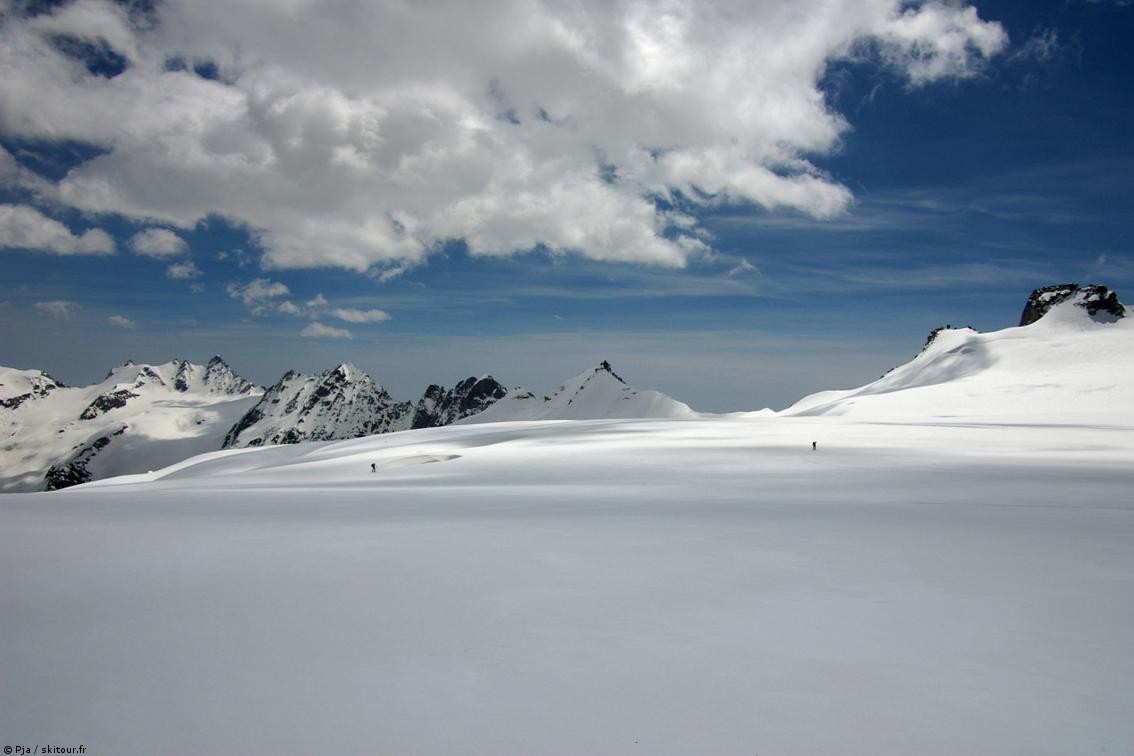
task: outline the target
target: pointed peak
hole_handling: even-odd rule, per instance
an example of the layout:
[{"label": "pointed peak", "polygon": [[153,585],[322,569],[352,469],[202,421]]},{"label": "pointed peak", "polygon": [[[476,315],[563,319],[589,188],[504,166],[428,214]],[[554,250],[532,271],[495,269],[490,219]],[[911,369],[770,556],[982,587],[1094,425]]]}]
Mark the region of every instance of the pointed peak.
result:
[{"label": "pointed peak", "polygon": [[625,384],[626,382],[616,373],[614,371],[609,361],[603,360],[599,365],[594,368],[593,373],[607,373],[620,382]]},{"label": "pointed peak", "polygon": [[220,355],[215,355],[207,362],[207,367],[211,367],[219,365],[223,365],[227,367],[227,364],[224,360]]},{"label": "pointed peak", "polygon": [[348,379],[353,379],[358,377],[363,374],[356,366],[348,362],[343,362],[327,372],[325,375],[329,376],[335,374]]}]

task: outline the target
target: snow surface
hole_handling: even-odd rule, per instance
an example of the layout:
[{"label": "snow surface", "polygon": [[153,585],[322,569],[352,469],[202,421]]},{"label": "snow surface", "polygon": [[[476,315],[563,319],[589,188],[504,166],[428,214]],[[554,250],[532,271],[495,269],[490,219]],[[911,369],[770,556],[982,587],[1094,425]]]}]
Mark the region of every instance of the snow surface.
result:
[{"label": "snow surface", "polygon": [[[734,754],[1008,754],[1131,753],[1134,742],[1134,423],[1120,387],[1134,363],[1128,326],[1095,324],[1077,369],[1064,369],[1079,321],[1051,321],[978,339],[972,333],[947,333],[882,391],[841,392],[800,404],[814,414],[467,424],[332,442],[214,452],[160,470],[47,493],[0,496],[0,737],[11,743],[84,743],[91,753]],[[1043,379],[1018,373],[1048,365]]]}]

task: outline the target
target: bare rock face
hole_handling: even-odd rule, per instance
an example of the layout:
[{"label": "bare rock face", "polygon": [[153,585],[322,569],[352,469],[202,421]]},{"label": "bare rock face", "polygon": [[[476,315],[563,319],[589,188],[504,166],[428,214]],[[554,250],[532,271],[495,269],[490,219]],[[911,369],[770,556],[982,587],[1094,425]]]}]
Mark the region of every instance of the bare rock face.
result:
[{"label": "bare rock face", "polygon": [[100,415],[115,409],[125,407],[130,399],[139,397],[139,395],[126,389],[119,389],[101,394],[93,400],[79,416],[81,420],[92,420]]},{"label": "bare rock face", "polygon": [[95,478],[88,467],[92,460],[112,442],[112,436],[121,436],[129,427],[124,425],[113,434],[100,436],[88,444],[79,446],[65,459],[58,462],[50,467],[44,477],[45,489],[49,491],[57,490],[89,482]]},{"label": "bare rock face", "polygon": [[430,385],[415,406],[412,429],[444,426],[481,412],[507,394],[507,389],[490,375],[480,378],[470,377],[460,382],[450,391],[439,385]]},{"label": "bare rock face", "polygon": [[1096,284],[1081,286],[1075,283],[1069,283],[1038,288],[1030,295],[1022,313],[1019,325],[1024,326],[1032,324],[1044,316],[1052,307],[1067,301],[1073,301],[1076,305],[1085,309],[1092,318],[1106,322],[1112,322],[1125,316],[1125,309],[1119,300],[1116,293],[1105,286]]}]

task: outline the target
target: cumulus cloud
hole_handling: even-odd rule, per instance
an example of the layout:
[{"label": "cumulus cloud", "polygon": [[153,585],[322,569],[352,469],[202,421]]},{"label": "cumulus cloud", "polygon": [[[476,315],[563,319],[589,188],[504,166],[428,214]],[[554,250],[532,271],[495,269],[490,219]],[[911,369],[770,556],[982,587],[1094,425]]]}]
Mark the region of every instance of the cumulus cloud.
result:
[{"label": "cumulus cloud", "polygon": [[49,301],[36,302],[33,307],[57,319],[66,320],[70,318],[80,307],[78,303],[62,300],[53,300]]},{"label": "cumulus cloud", "polygon": [[[31,17],[12,14],[0,28],[0,130],[15,137],[81,140],[106,149],[49,187],[52,200],[86,211],[116,213],[187,229],[214,212],[254,232],[267,269],[336,266],[388,277],[419,263],[449,239],[464,239],[473,255],[504,255],[538,247],[597,259],[678,266],[708,251],[693,217],[660,209],[679,192],[692,204],[747,203],[828,218],[846,212],[852,193],[808,159],[837,149],[848,123],[826,100],[818,85],[829,61],[868,52],[916,85],[971,75],[1008,43],[1003,29],[958,0],[799,0],[792,2],[661,0],[497,0],[493,2],[375,0],[363,3],[168,0],[155,7],[151,23],[134,25],[122,5],[103,0],[80,0]],[[59,33],[106,45],[124,62],[116,76],[99,75],[51,42]],[[172,58],[210,62],[216,77],[167,63]]]},{"label": "cumulus cloud", "polygon": [[300,331],[300,335],[304,337],[311,338],[348,339],[353,339],[352,335],[348,330],[324,325],[318,322],[313,322]]},{"label": "cumulus cloud", "polygon": [[34,208],[26,205],[16,205],[0,204],[0,247],[34,250],[61,255],[97,255],[112,254],[115,249],[114,240],[102,229],[89,229],[80,235],[74,234],[66,225],[44,215]]},{"label": "cumulus cloud", "polygon": [[202,273],[192,260],[187,262],[173,263],[167,267],[166,274],[168,278],[178,280],[184,280],[199,277]]},{"label": "cumulus cloud", "polygon": [[232,298],[241,300],[253,315],[262,315],[272,309],[278,308],[278,303],[273,301],[290,294],[289,288],[282,283],[263,278],[257,278],[246,284],[229,283],[226,287],[226,291]]},{"label": "cumulus cloud", "polygon": [[113,315],[108,318],[108,323],[113,326],[129,330],[133,330],[136,324],[135,321],[120,315]]},{"label": "cumulus cloud", "polygon": [[345,322],[356,323],[371,323],[384,322],[390,320],[391,316],[385,311],[378,309],[363,310],[351,308],[337,308],[329,311],[330,315]]},{"label": "cumulus cloud", "polygon": [[282,313],[292,315],[299,316],[304,314],[304,310],[291,301],[285,301],[278,304],[276,310]]},{"label": "cumulus cloud", "polygon": [[130,238],[128,245],[133,251],[141,255],[157,258],[162,258],[178,256],[186,252],[188,248],[187,242],[175,233],[166,229],[156,228],[152,228],[139,232]]}]

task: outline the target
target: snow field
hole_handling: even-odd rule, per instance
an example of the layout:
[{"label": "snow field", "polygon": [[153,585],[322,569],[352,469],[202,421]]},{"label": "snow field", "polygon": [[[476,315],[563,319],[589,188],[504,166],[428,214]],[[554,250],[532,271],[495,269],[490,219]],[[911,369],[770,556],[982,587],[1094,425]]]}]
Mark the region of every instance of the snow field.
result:
[{"label": "snow field", "polygon": [[19,741],[70,740],[115,753],[316,752],[336,748],[386,753],[662,754],[1123,753],[1134,743],[1134,657],[1134,504],[1134,432],[1127,426],[863,422],[837,417],[772,417],[753,415],[681,421],[643,420],[466,425],[334,442],[210,454],[149,475],[104,481],[52,494],[9,495],[0,500],[0,733]]}]

